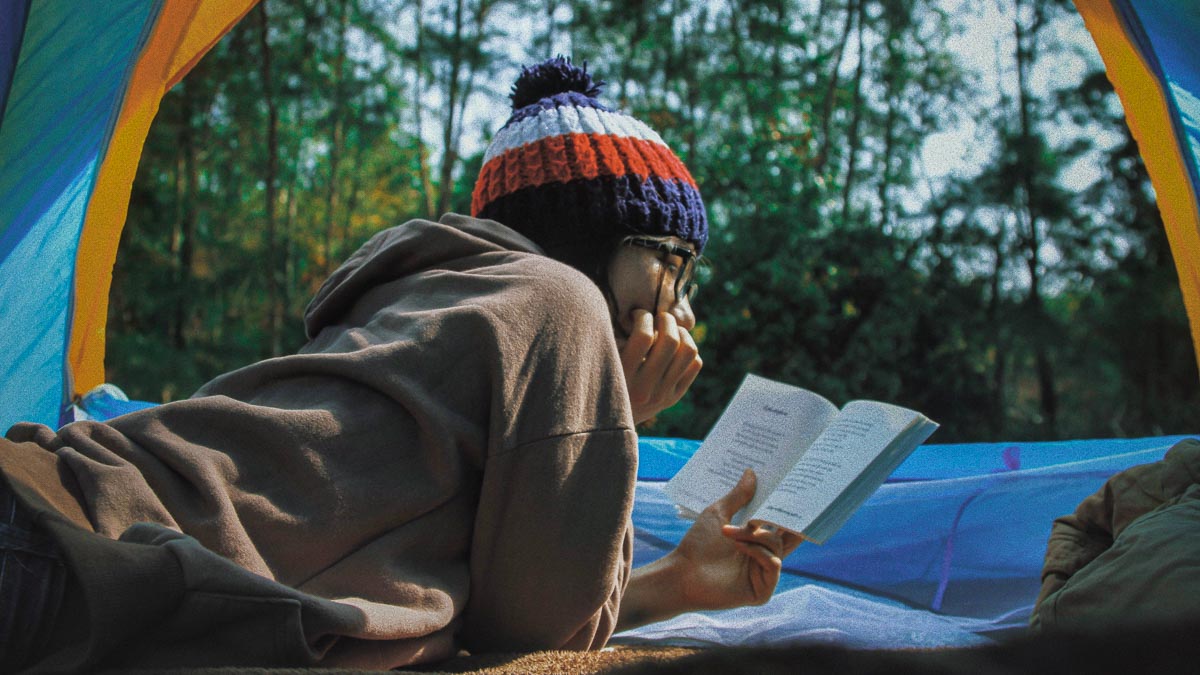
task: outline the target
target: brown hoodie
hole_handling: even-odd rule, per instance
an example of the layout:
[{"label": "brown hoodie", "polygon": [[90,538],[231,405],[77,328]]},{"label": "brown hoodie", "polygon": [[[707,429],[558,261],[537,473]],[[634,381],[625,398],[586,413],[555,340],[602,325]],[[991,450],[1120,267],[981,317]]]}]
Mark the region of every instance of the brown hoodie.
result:
[{"label": "brown hoodie", "polygon": [[614,629],[631,559],[630,515],[636,470],[636,438],[605,301],[596,286],[579,272],[541,255],[534,243],[496,223],[449,215],[438,222],[414,221],[377,234],[329,278],[306,311],[307,345],[296,355],[270,359],[220,376],[186,399],[100,423],[74,423],[56,432],[37,425],[14,425],[0,449],[0,469],[63,547],[79,588],[71,595],[80,612],[79,643],[50,657],[43,667],[78,667],[105,658],[104,665],[332,665],[380,669],[445,658],[463,647],[472,651],[602,647]]}]

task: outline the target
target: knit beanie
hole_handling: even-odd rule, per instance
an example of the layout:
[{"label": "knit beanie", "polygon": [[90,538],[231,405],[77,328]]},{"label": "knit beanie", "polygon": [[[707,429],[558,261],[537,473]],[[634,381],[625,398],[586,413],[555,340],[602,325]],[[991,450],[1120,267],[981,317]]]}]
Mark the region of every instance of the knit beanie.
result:
[{"label": "knit beanie", "polygon": [[596,265],[605,264],[615,242],[627,235],[676,236],[694,245],[698,254],[704,248],[708,235],[706,212],[695,181],[683,164],[656,132],[634,117],[607,107],[597,101],[603,82],[594,81],[585,69],[560,56],[522,70],[511,91],[513,114],[488,147],[472,196],[472,216],[495,220],[530,238],[552,256],[596,278]]}]

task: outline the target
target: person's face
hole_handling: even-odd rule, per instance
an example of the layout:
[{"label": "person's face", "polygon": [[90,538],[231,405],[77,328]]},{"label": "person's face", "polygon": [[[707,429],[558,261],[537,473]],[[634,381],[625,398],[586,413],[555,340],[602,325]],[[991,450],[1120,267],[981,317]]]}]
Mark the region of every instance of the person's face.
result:
[{"label": "person's face", "polygon": [[[696,324],[689,297],[676,289],[683,290],[680,275],[684,273],[688,257],[642,246],[623,243],[618,247],[609,265],[608,279],[614,302],[614,331],[619,345],[623,346],[631,332],[636,310],[643,310],[653,315],[664,312],[670,313],[675,319],[677,325],[690,332]],[[676,237],[662,240],[668,244],[694,252],[690,244]],[[691,265],[693,274],[695,262]]]}]

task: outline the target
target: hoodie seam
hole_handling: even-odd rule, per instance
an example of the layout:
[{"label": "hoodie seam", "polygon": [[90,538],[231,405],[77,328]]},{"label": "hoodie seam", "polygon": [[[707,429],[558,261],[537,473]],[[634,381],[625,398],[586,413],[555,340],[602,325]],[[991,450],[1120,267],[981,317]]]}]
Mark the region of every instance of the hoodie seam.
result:
[{"label": "hoodie seam", "polygon": [[581,431],[566,432],[544,436],[531,441],[522,442],[514,446],[502,449],[491,455],[490,458],[497,458],[512,454],[523,449],[543,442],[583,435],[604,434],[619,432],[623,434],[627,432],[636,434],[635,430],[631,428],[622,426],[606,427]]}]

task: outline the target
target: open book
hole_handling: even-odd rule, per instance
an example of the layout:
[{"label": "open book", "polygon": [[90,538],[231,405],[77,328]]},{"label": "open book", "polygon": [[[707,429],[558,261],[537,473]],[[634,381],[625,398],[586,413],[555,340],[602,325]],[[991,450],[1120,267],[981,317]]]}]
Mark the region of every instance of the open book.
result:
[{"label": "open book", "polygon": [[839,410],[833,403],[808,390],[748,374],[719,420],[689,462],[664,487],[685,514],[696,514],[732,490],[748,467],[757,474],[756,498],[733,518],[738,526],[752,520],[766,522],[799,534],[816,543],[824,543],[881,484],[912,451],[932,434],[938,425],[920,413],[894,405],[872,401],[852,401]]}]

